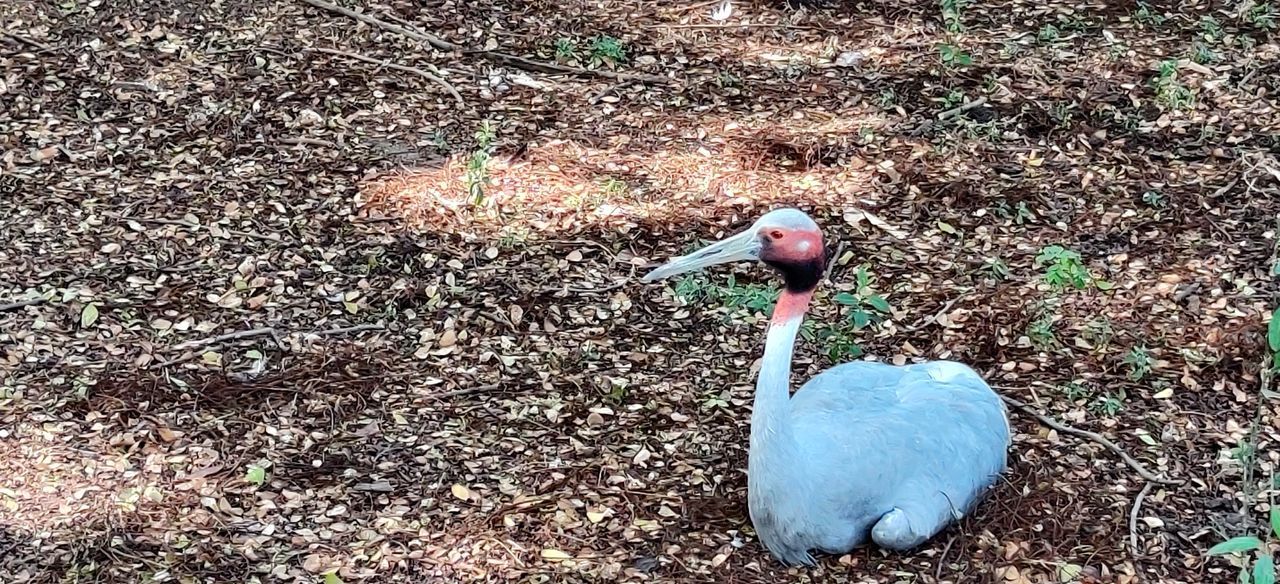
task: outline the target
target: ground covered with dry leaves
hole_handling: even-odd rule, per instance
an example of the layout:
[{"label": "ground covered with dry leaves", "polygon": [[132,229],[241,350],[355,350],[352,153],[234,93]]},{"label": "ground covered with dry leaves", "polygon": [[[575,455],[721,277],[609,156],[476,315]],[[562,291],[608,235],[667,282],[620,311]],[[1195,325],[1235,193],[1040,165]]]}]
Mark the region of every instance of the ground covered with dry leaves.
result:
[{"label": "ground covered with dry leaves", "polygon": [[[1268,315],[1276,303],[1274,230],[1280,209],[1280,57],[1275,3],[893,2],[796,7],[743,0],[721,21],[707,2],[344,1],[348,14],[303,1],[6,1],[0,10],[0,415],[0,581],[21,582],[1232,582],[1239,569],[1204,550],[1229,536],[1264,533],[1278,428],[1262,371]],[[753,375],[777,281],[749,265],[647,286],[637,279],[652,263],[743,227],[767,208],[799,204],[823,224],[835,261],[797,353],[796,381],[845,359],[962,359],[1037,413],[1109,438],[1161,481],[1147,481],[1115,452],[1014,409],[1013,468],[978,512],[909,555],[864,549],[808,570],[784,570],[761,550],[745,511],[745,461]]]}]

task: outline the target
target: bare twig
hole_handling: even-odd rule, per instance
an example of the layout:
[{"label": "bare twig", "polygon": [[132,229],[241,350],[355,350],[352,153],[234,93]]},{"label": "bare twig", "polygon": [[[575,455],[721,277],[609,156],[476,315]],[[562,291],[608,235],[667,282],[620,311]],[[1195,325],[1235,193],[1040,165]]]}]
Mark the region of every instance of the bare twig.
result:
[{"label": "bare twig", "polygon": [[319,52],[348,58],[379,65],[390,69],[412,73],[420,76],[445,88],[459,105],[465,105],[464,99],[454,86],[444,79],[418,68],[389,62],[360,54],[336,49],[316,47],[309,49]]},{"label": "bare twig", "polygon": [[823,279],[831,283],[831,277],[837,262],[844,252],[846,243],[842,240],[838,245],[827,266],[823,278]]},{"label": "bare twig", "polygon": [[[234,332],[207,338],[188,341],[175,346],[169,349],[175,351],[186,351],[192,349],[219,346],[226,342],[255,337],[270,336],[280,348],[285,348],[278,331],[271,327],[258,328]],[[362,324],[352,326],[309,332],[305,334],[320,336],[327,336],[385,329],[382,325],[372,324]],[[162,368],[189,361],[199,356],[201,352],[190,352],[179,357],[152,365],[151,369]]]},{"label": "bare twig", "polygon": [[961,105],[942,112],[937,115],[937,119],[941,120],[945,120],[958,115],[967,111],[986,104],[987,102],[986,97],[980,97],[972,101],[967,102]]},{"label": "bare twig", "polygon": [[386,493],[394,491],[390,482],[382,481],[367,483],[357,483],[351,488],[356,491]]},{"label": "bare twig", "polygon": [[327,140],[303,137],[297,137],[293,138],[281,138],[277,140],[278,143],[288,145],[308,145],[335,148],[336,144]]},{"label": "bare twig", "polygon": [[1137,530],[1137,523],[1142,503],[1144,499],[1154,486],[1154,482],[1147,482],[1135,498],[1129,517],[1130,546],[1132,555],[1136,562],[1140,555],[1139,544]]},{"label": "bare twig", "polygon": [[539,61],[505,53],[471,49],[446,41],[433,35],[417,31],[370,16],[321,0],[299,0],[316,8],[340,14],[379,28],[400,34],[409,38],[427,43],[440,50],[473,54],[498,63],[540,73],[600,77],[621,80],[631,80],[662,84],[670,83],[671,79],[657,75],[621,73],[603,70],[592,70]]},{"label": "bare twig", "polygon": [[19,309],[29,306],[42,304],[48,301],[48,299],[44,297],[38,297],[5,304],[0,304],[0,313]]},{"label": "bare twig", "polygon": [[384,326],[376,324],[366,324],[368,323],[351,326],[312,332],[307,334],[321,336],[327,336],[345,334],[368,331],[380,331],[385,330]]},{"label": "bare twig", "polygon": [[1116,444],[1100,434],[1066,425],[1047,416],[1038,413],[1027,404],[1009,396],[1000,395],[1004,401],[1036,419],[1046,426],[1061,432],[1085,438],[1103,446],[1117,455],[1143,478],[1150,482],[1165,485],[1173,485],[1182,484],[1182,481],[1171,480],[1159,477],[1148,470],[1143,464],[1132,457]]},{"label": "bare twig", "polygon": [[38,49],[41,52],[54,52],[54,48],[31,39],[19,35],[12,32],[5,31],[1,34],[10,38],[19,43],[28,45]]},{"label": "bare twig", "polygon": [[260,336],[264,336],[275,335],[275,329],[270,327],[238,331],[204,339],[198,339],[182,343],[173,347],[172,350],[184,350],[216,344],[229,341]]},{"label": "bare twig", "polygon": [[935,571],[935,580],[940,580],[942,570],[948,553],[958,536],[953,535],[948,541],[938,557],[937,564]]},{"label": "bare twig", "polygon": [[489,384],[460,389],[441,393],[433,394],[430,397],[442,399],[443,398],[457,397],[490,391],[501,388],[501,384]]},{"label": "bare twig", "polygon": [[907,332],[912,332],[923,329],[930,324],[934,323],[954,306],[957,302],[966,296],[963,296],[953,299],[947,302],[932,315],[926,317],[916,324],[902,329]]}]

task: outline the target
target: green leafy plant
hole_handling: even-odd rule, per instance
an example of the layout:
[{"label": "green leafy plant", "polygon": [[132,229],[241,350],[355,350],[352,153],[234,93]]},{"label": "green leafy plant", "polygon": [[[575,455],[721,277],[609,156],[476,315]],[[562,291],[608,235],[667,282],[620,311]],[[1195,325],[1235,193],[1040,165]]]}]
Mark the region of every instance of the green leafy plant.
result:
[{"label": "green leafy plant", "polygon": [[1153,80],[1157,101],[1169,109],[1187,109],[1194,106],[1194,93],[1178,80],[1178,65],[1176,60],[1165,60],[1160,63],[1157,75]]},{"label": "green leafy plant", "polygon": [[1251,7],[1243,16],[1245,21],[1259,28],[1267,30],[1271,30],[1277,27],[1276,21],[1277,17],[1275,8],[1268,2],[1258,2]]},{"label": "green leafy plant", "polygon": [[1010,274],[1009,266],[1000,257],[985,258],[982,269],[994,279],[1000,281],[1008,278]]},{"label": "green leafy plant", "polygon": [[806,340],[816,342],[825,349],[825,353],[832,362],[843,362],[863,356],[863,351],[856,339],[856,330],[850,322],[843,322],[835,325],[824,326],[806,335]]},{"label": "green leafy plant", "polygon": [[1165,17],[1161,14],[1157,12],[1148,4],[1144,2],[1138,2],[1138,8],[1133,15],[1134,20],[1140,24],[1147,26],[1158,26],[1165,21]]},{"label": "green leafy plant", "polygon": [[1267,341],[1271,356],[1271,366],[1274,371],[1280,373],[1280,306],[1273,311],[1268,327]]},{"label": "green leafy plant", "polygon": [[872,284],[872,277],[865,265],[859,267],[856,277],[856,289],[852,292],[841,292],[835,295],[833,300],[839,304],[851,307],[849,318],[855,330],[859,330],[873,322],[879,322],[883,317],[891,314],[891,307],[885,298],[874,291]]},{"label": "green leafy plant", "polygon": [[1094,413],[1110,417],[1114,416],[1124,409],[1125,392],[1122,390],[1114,393],[1107,392],[1090,403],[1088,409]]},{"label": "green leafy plant", "polygon": [[[1269,542],[1251,535],[1235,537],[1214,545],[1206,552],[1210,556],[1232,556],[1238,559],[1241,570],[1238,581],[1243,583],[1262,584],[1275,584],[1276,578],[1274,559],[1270,551]],[[1273,537],[1280,538],[1280,508],[1273,503],[1270,509],[1269,520],[1270,528],[1267,541]]]},{"label": "green leafy plant", "polygon": [[1153,190],[1147,191],[1142,195],[1142,202],[1153,208],[1160,209],[1167,207],[1168,202],[1165,196],[1159,190]]},{"label": "green leafy plant", "polygon": [[267,464],[249,464],[246,470],[245,481],[256,486],[260,486],[265,483],[267,475]]},{"label": "green leafy plant", "polygon": [[938,46],[941,61],[944,66],[949,69],[953,69],[972,65],[973,61],[970,55],[954,45],[943,43]]},{"label": "green leafy plant", "polygon": [[554,51],[554,57],[558,62],[567,63],[577,63],[580,59],[579,48],[576,41],[570,38],[562,37],[555,40]]},{"label": "green leafy plant", "polygon": [[1129,378],[1135,381],[1139,381],[1147,377],[1152,371],[1155,364],[1155,360],[1146,347],[1140,345],[1131,348],[1122,361],[1129,366]]},{"label": "green leafy plant", "polygon": [[958,33],[963,31],[962,15],[965,4],[964,0],[941,0],[941,8],[943,20],[947,31],[951,33]]},{"label": "green leafy plant", "polygon": [[726,285],[720,286],[708,280],[704,274],[692,273],[677,280],[674,291],[677,296],[686,302],[703,301],[718,303],[732,310],[744,308],[754,312],[765,312],[776,303],[780,293],[780,289],[770,284],[738,284],[735,277],[730,274]]},{"label": "green leafy plant", "polygon": [[1208,15],[1203,15],[1199,22],[1199,28],[1203,39],[1208,42],[1213,43],[1217,42],[1224,38],[1225,34],[1221,24],[1216,18]]},{"label": "green leafy plant", "polygon": [[1033,346],[1040,350],[1050,350],[1061,346],[1053,329],[1054,320],[1052,314],[1045,314],[1029,323],[1027,327],[1026,333]]},{"label": "green leafy plant", "polygon": [[492,145],[496,135],[495,130],[488,120],[485,120],[475,134],[477,146],[468,160],[466,167],[466,182],[469,199],[473,205],[479,205],[484,202],[488,188],[491,184],[488,172],[488,164],[491,158]]},{"label": "green leafy plant", "polygon": [[1039,30],[1037,34],[1037,41],[1043,44],[1050,44],[1056,42],[1061,36],[1060,31],[1057,26],[1051,23],[1045,23]]},{"label": "green leafy plant", "polygon": [[965,96],[963,91],[958,89],[952,89],[944,96],[942,104],[943,108],[950,109],[962,105],[966,100]]},{"label": "green leafy plant", "polygon": [[592,39],[589,49],[590,59],[593,65],[606,64],[611,67],[626,62],[627,58],[625,47],[619,39],[606,35],[600,35]]},{"label": "green leafy plant", "polygon": [[1101,281],[1094,279],[1082,262],[1080,254],[1076,252],[1057,245],[1051,245],[1042,249],[1035,259],[1035,265],[1045,267],[1044,279],[1051,286],[1059,290],[1067,288],[1084,289],[1092,284],[1096,285]]}]

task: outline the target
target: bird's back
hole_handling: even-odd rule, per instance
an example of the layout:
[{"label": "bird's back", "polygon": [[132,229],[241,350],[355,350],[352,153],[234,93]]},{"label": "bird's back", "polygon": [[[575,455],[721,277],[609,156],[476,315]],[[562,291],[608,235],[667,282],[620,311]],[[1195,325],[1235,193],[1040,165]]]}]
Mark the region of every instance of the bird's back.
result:
[{"label": "bird's back", "polygon": [[790,420],[802,459],[812,462],[793,467],[800,481],[824,486],[813,493],[812,509],[818,518],[828,517],[835,532],[853,525],[859,530],[875,523],[882,515],[905,502],[949,506],[957,514],[966,513],[1005,467],[1010,432],[1003,402],[971,368],[956,362],[940,361],[900,366],[868,362],[843,363],[811,379],[790,399]]}]

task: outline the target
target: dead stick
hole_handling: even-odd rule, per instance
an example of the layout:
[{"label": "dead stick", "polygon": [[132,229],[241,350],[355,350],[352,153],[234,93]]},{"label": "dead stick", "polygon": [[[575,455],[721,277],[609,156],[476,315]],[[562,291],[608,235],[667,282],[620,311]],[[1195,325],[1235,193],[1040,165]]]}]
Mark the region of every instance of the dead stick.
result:
[{"label": "dead stick", "polygon": [[412,73],[420,76],[445,88],[460,105],[465,105],[464,99],[454,86],[444,79],[418,68],[389,62],[364,55],[330,48],[312,48],[312,50],[328,54],[340,56],[374,64],[391,69]]},{"label": "dead stick", "polygon": [[15,310],[29,306],[42,304],[48,301],[48,299],[43,297],[34,298],[5,304],[0,304],[0,313]]},{"label": "dead stick", "polygon": [[621,80],[632,80],[663,84],[670,83],[671,79],[662,76],[643,74],[631,74],[564,66],[553,63],[534,60],[501,52],[469,49],[434,36],[391,23],[321,0],[299,0],[316,8],[340,14],[379,28],[400,34],[415,40],[425,42],[438,49],[446,51],[457,51],[466,54],[475,54],[485,59],[531,71],[552,74],[563,74],[600,77]]},{"label": "dead stick", "polygon": [[428,397],[441,398],[456,397],[489,391],[500,388],[500,384],[489,384],[485,385],[477,386],[435,394]]},{"label": "dead stick", "polygon": [[270,335],[275,335],[275,329],[270,327],[239,331],[213,337],[185,342],[173,347],[172,350],[183,350],[205,346],[232,340]]},{"label": "dead stick", "polygon": [[945,120],[975,108],[983,105],[987,102],[986,97],[979,97],[978,99],[968,102],[954,108],[939,113],[937,117],[940,120]]},{"label": "dead stick", "polygon": [[1130,513],[1129,520],[1130,542],[1131,552],[1135,563],[1140,556],[1137,529],[1137,523],[1142,503],[1144,499],[1155,484],[1151,482],[1147,482],[1137,495]]},{"label": "dead stick", "polygon": [[1027,404],[1009,396],[1001,395],[1003,400],[1036,419],[1046,426],[1064,433],[1075,435],[1089,440],[1099,444],[1116,454],[1129,466],[1135,470],[1143,478],[1150,482],[1166,485],[1174,485],[1181,484],[1181,482],[1162,478],[1152,473],[1141,463],[1129,455],[1121,448],[1113,442],[1099,434],[1089,431],[1076,428],[1060,423],[1052,418],[1038,413]]},{"label": "dead stick", "polygon": [[361,324],[348,327],[337,328],[309,333],[320,336],[327,336],[377,330],[378,331],[385,330],[384,326],[376,324]]}]

